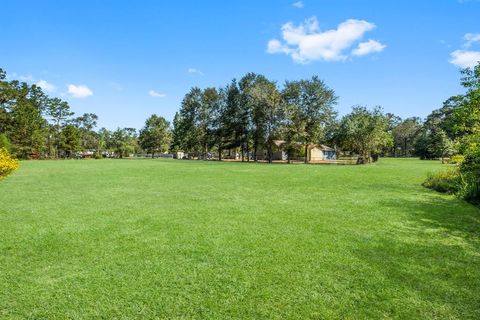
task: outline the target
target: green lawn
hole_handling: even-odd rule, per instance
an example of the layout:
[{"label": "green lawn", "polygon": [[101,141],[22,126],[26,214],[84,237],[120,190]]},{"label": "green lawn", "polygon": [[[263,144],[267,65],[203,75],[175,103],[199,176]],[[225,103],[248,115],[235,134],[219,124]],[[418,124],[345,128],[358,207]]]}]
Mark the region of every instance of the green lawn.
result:
[{"label": "green lawn", "polygon": [[438,162],[383,159],[377,164],[362,166],[277,165],[165,160],[146,160],[34,161],[22,162],[18,171],[0,183],[0,318],[21,318],[44,319],[58,318],[89,319],[170,318],[225,319],[229,318],[282,319],[335,318],[480,319],[480,209],[450,196],[437,193],[420,186],[427,172],[442,169]]}]

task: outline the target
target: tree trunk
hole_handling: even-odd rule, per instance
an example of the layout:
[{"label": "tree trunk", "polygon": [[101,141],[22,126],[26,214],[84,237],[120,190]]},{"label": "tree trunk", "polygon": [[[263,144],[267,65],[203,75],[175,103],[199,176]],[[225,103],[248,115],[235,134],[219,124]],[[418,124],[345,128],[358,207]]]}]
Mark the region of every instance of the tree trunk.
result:
[{"label": "tree trunk", "polygon": [[308,157],[308,143],[305,143],[305,147],[304,154],[305,157],[304,162],[306,164],[309,162]]},{"label": "tree trunk", "polygon": [[222,159],[222,149],[219,147],[218,151],[219,155],[219,161],[223,160]]},{"label": "tree trunk", "polygon": [[153,150],[152,152],[152,159],[154,159],[154,156],[155,152]]},{"label": "tree trunk", "polygon": [[271,141],[270,143],[269,141],[267,150],[268,154],[268,162],[271,163],[272,163],[272,152],[273,154],[272,150]]}]

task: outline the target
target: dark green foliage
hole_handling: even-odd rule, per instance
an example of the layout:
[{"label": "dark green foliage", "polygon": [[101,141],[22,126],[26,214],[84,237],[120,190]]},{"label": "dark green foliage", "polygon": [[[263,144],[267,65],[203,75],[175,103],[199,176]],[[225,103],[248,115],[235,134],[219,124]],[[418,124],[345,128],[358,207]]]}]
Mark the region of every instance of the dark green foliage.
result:
[{"label": "dark green foliage", "polygon": [[165,153],[168,150],[171,142],[170,124],[167,120],[160,116],[153,115],[147,119],[144,128],[140,130],[139,139],[140,146],[145,150],[152,154],[153,159],[155,152]]},{"label": "dark green foliage", "polygon": [[[258,99],[258,95],[255,95],[256,90],[263,84],[271,82],[263,75],[250,72],[240,79],[239,83],[240,95],[240,101],[238,119],[233,121],[237,123],[237,131],[241,141],[242,155],[242,161],[244,152],[250,155],[250,150],[253,156],[253,160],[257,161],[257,153],[263,146],[264,148],[266,131],[265,124],[265,113]],[[250,156],[248,158],[250,161]]]},{"label": "dark green foliage", "polygon": [[12,145],[12,152],[17,156],[21,158],[28,158],[35,155],[40,154],[45,151],[47,131],[47,123],[42,115],[46,106],[46,98],[39,87],[34,85],[30,86],[25,83],[20,83],[17,81],[5,82],[0,89],[5,99],[0,107],[2,108],[7,116],[5,128],[5,132]]},{"label": "dark green foliage", "polygon": [[366,107],[360,106],[355,106],[351,113],[343,117],[339,126],[336,140],[344,149],[354,151],[360,155],[359,160],[363,163],[367,163],[378,157],[378,155],[383,149],[392,145],[392,135],[387,131],[390,120],[388,116],[384,114],[381,108],[377,107],[370,111]]},{"label": "dark green foliage", "polygon": [[418,134],[414,143],[416,152],[420,157],[422,159],[432,159],[448,157],[455,153],[454,142],[449,138],[444,130],[440,128],[439,124],[435,121],[430,119],[425,122],[425,123],[419,134]]},{"label": "dark green foliage", "polygon": [[[204,132],[200,126],[199,121],[202,108],[202,91],[199,87],[194,87],[187,93],[182,101],[182,103],[176,123],[178,127],[176,130],[177,138],[180,143],[180,148],[188,152],[198,156],[201,152],[202,148],[202,140]],[[182,135],[179,138],[178,135]]]},{"label": "dark green foliage", "polygon": [[65,157],[70,158],[76,152],[81,150],[81,146],[80,133],[79,129],[73,125],[66,125],[61,132],[59,137],[60,141],[59,146],[63,151]]},{"label": "dark green foliage", "polygon": [[8,139],[5,134],[1,133],[0,134],[0,149],[4,148],[6,150],[9,152],[11,151],[11,145]]},{"label": "dark green foliage", "polygon": [[336,112],[332,109],[337,99],[333,90],[327,87],[324,82],[315,76],[310,79],[291,82],[287,82],[283,94],[278,88],[276,83],[269,80],[264,76],[253,73],[247,73],[238,83],[235,79],[225,87],[217,91],[213,87],[202,90],[198,88],[193,88],[184,97],[180,111],[176,115],[174,121],[172,149],[186,151],[192,155],[205,155],[211,148],[216,148],[220,159],[224,150],[240,152],[242,160],[256,159],[257,151],[266,150],[268,155],[267,159],[271,162],[275,139],[284,139],[296,144],[301,143],[306,147],[311,143],[320,143],[332,134],[328,131],[334,128]]},{"label": "dark green foliage", "polygon": [[251,89],[251,94],[254,106],[254,115],[251,117],[256,119],[257,125],[262,127],[262,134],[255,138],[254,146],[255,150],[258,150],[258,146],[263,146],[267,151],[267,157],[269,162],[272,162],[273,146],[274,148],[273,140],[274,140],[284,118],[284,114],[282,97],[277,88],[276,83],[265,79],[258,81]]},{"label": "dark green foliage", "polygon": [[243,132],[242,122],[239,121],[242,115],[240,90],[235,79],[221,91],[221,96],[223,100],[221,103],[224,104],[220,110],[221,114],[216,114],[219,117],[217,129],[217,134],[222,135],[216,140],[221,141],[220,149],[233,149],[238,147],[242,144]]},{"label": "dark green foliage", "polygon": [[480,203],[480,143],[476,145],[471,147],[471,149],[467,151],[464,159],[460,165],[460,171],[464,177],[464,180],[466,184],[462,194],[464,198],[472,202]]},{"label": "dark green foliage", "polygon": [[138,148],[138,139],[135,128],[118,128],[109,134],[107,145],[107,148],[115,153],[115,156],[121,158],[126,157],[136,152]]},{"label": "dark green foliage", "polygon": [[[0,69],[0,132],[6,136],[10,142],[12,152],[19,158],[42,157],[49,157],[70,156],[71,152],[98,148],[97,134],[94,130],[98,117],[94,114],[88,113],[74,119],[68,103],[58,98],[49,98],[39,87],[15,80],[6,82],[6,73]],[[74,134],[71,125],[78,129]],[[63,133],[63,129],[68,131]],[[77,142],[77,132],[79,141]]]},{"label": "dark green foliage", "polygon": [[392,128],[393,142],[394,145],[393,156],[400,156],[404,157],[413,156],[415,153],[415,140],[422,127],[421,120],[416,117],[412,117],[401,121]]},{"label": "dark green foliage", "polygon": [[332,108],[336,103],[338,98],[335,94],[335,92],[316,76],[308,80],[286,82],[283,92],[283,96],[286,106],[285,114],[289,116],[285,118],[286,136],[289,152],[291,151],[291,142],[298,141],[302,142],[304,146],[304,156],[305,162],[309,162],[307,154],[309,145],[321,143],[326,140],[328,130],[335,121],[336,113]]},{"label": "dark green foliage", "polygon": [[81,116],[74,119],[73,118],[73,122],[77,128],[78,127],[80,131],[81,141],[81,146],[83,150],[89,150],[96,149],[98,145],[98,138],[97,133],[93,130],[97,125],[98,115],[91,113],[85,113]]}]

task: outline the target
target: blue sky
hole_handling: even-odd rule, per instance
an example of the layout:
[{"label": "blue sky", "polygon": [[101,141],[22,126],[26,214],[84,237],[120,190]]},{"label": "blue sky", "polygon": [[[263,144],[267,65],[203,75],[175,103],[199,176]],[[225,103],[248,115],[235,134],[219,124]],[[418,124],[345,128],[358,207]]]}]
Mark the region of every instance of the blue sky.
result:
[{"label": "blue sky", "polygon": [[0,1],[2,16],[0,23],[0,65],[11,77],[41,84],[49,94],[67,99],[76,113],[94,112],[100,116],[99,125],[112,129],[118,126],[141,128],[146,118],[154,113],[171,120],[178,109],[183,95],[193,86],[220,86],[251,71],[263,74],[281,84],[286,80],[306,78],[317,75],[335,90],[340,99],[337,108],[340,114],[346,114],[355,103],[370,106],[381,105],[387,111],[404,117],[415,116],[425,117],[448,97],[461,92],[458,67],[470,64],[480,56],[480,0],[387,1],[331,0],[277,1],[142,1]]}]

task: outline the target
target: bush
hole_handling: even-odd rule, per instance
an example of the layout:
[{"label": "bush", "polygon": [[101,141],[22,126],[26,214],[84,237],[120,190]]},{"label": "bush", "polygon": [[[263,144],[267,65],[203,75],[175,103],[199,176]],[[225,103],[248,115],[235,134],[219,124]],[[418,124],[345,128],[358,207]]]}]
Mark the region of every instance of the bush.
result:
[{"label": "bush", "polygon": [[440,192],[455,194],[460,197],[472,203],[480,204],[480,147],[477,145],[472,145],[468,150],[464,156],[456,156],[452,158],[459,163],[459,166],[453,169],[447,171],[439,172],[435,174],[430,174],[422,186],[433,189]]},{"label": "bush", "polygon": [[480,203],[480,146],[475,147],[470,149],[465,156],[464,161],[460,165],[460,171],[464,178],[465,183],[465,187],[462,191],[462,196],[467,200],[471,202]]},{"label": "bush", "polygon": [[461,164],[464,160],[465,156],[463,155],[454,155],[456,156],[452,156],[449,161],[450,164]]},{"label": "bush", "polygon": [[4,148],[0,148],[0,179],[4,178],[6,176],[18,168],[19,164],[17,160],[11,157],[8,151]]},{"label": "bush", "polygon": [[464,184],[462,176],[458,170],[449,170],[447,171],[442,171],[437,173],[429,174],[427,178],[422,185],[426,187],[440,192],[452,194],[458,193],[460,191],[464,188]]},{"label": "bush", "polygon": [[480,180],[477,175],[477,178],[473,175],[469,175],[465,177],[465,185],[463,189],[461,191],[460,196],[466,200],[473,203],[480,204]]},{"label": "bush", "polygon": [[5,149],[9,152],[11,151],[11,145],[8,139],[5,135],[6,134],[0,134],[0,149],[4,148]]},{"label": "bush", "polygon": [[94,159],[103,159],[103,155],[99,153],[95,153],[94,155]]}]

